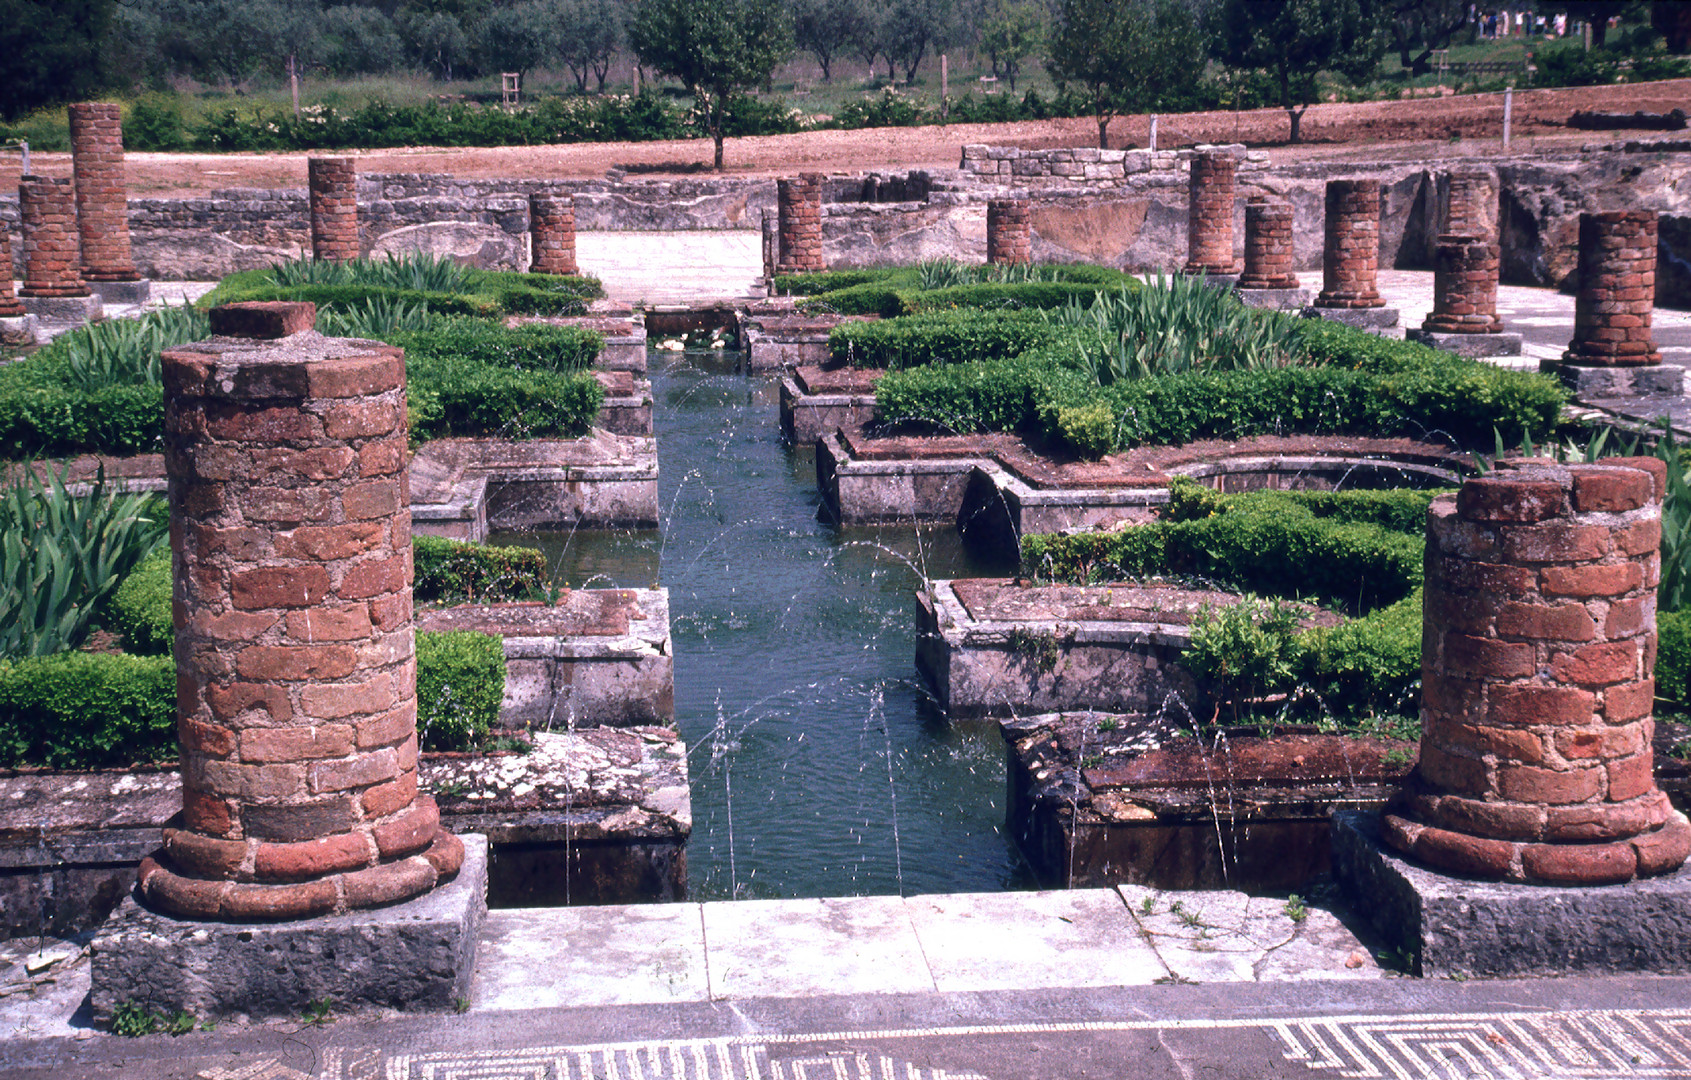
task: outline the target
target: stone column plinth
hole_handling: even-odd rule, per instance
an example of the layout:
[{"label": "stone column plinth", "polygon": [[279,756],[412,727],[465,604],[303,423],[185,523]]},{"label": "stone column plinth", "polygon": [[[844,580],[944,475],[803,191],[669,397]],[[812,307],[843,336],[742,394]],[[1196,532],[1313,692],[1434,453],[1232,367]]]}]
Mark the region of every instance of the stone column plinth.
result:
[{"label": "stone column plinth", "polygon": [[1236,286],[1241,289],[1297,289],[1299,281],[1294,269],[1293,236],[1294,210],[1290,203],[1269,202],[1266,198],[1258,196],[1248,200],[1245,210],[1245,255],[1243,272]]},{"label": "stone column plinth", "polygon": [[81,274],[80,245],[72,180],[25,176],[20,182],[19,195],[24,255],[24,283],[19,295],[25,298],[69,298],[90,296],[90,289]]},{"label": "stone column plinth", "polygon": [[1381,200],[1381,182],[1375,179],[1332,180],[1326,185],[1323,287],[1314,304],[1321,308],[1360,309],[1379,308],[1385,306],[1377,287]]},{"label": "stone column plinth", "polygon": [[778,180],[778,248],[776,274],[818,272],[826,269],[822,248],[821,208],[823,177],[820,173],[805,173],[794,179]]},{"label": "stone column plinth", "polygon": [[1651,716],[1656,645],[1655,610],[1665,466],[1653,457],[1584,466],[1524,465],[1465,482],[1459,494],[1436,499],[1428,514],[1423,646],[1422,733],[1420,763],[1382,829],[1389,845],[1439,870],[1467,877],[1534,884],[1601,885],[1673,872],[1691,852],[1691,827],[1654,783]]},{"label": "stone column plinth", "polygon": [[1501,247],[1495,241],[1477,235],[1440,235],[1435,250],[1434,306],[1418,331],[1410,331],[1410,339],[1465,356],[1519,355],[1521,348],[1520,334],[1505,334],[1496,306]]},{"label": "stone column plinth", "polygon": [[356,259],[361,253],[357,213],[355,160],[350,158],[314,158],[308,158],[308,177],[313,253],[314,259],[340,262]]},{"label": "stone column plinth", "polygon": [[987,224],[987,261],[993,264],[1032,263],[1031,203],[1022,199],[994,199],[988,201]]},{"label": "stone column plinth", "polygon": [[1583,366],[1636,366],[1661,364],[1661,356],[1651,337],[1658,236],[1657,214],[1652,210],[1580,214],[1578,287],[1573,338],[1563,358],[1566,363]]},{"label": "stone column plinth", "polygon": [[419,795],[404,360],[399,348],[318,336],[312,304],[235,304],[212,311],[213,339],[167,351],[163,357],[166,462],[169,479],[183,803],[182,826],[165,831],[163,847],[140,870],[140,896],[153,909],[178,918],[235,921],[294,919],[385,905],[423,894],[458,871],[464,846],[441,828],[433,799]]},{"label": "stone column plinth", "polygon": [[[133,263],[128,219],[120,106],[110,103],[80,103],[69,105],[69,129],[71,138],[75,196],[80,236],[83,278],[94,283],[128,283],[141,281]],[[116,290],[100,290],[109,302],[115,297]]]},{"label": "stone column plinth", "polygon": [[536,194],[530,196],[531,252],[530,272],[547,274],[574,275],[578,273],[573,196],[566,193]]},{"label": "stone column plinth", "polygon": [[1205,152],[1193,155],[1189,179],[1188,258],[1182,272],[1191,275],[1230,275],[1240,273],[1233,249],[1233,212],[1237,159],[1228,152]]}]

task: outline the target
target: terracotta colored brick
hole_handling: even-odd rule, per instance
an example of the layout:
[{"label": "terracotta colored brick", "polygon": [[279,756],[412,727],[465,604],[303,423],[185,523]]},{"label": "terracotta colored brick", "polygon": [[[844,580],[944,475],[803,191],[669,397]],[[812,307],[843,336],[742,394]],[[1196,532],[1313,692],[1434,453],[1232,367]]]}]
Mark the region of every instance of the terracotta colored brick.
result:
[{"label": "terracotta colored brick", "polygon": [[399,554],[386,559],[362,561],[347,570],[336,590],[337,596],[343,600],[365,599],[397,592],[409,585],[410,558],[408,554]]},{"label": "terracotta colored brick", "polygon": [[1654,595],[1647,595],[1628,599],[1617,600],[1611,603],[1604,622],[1604,635],[1612,640],[1637,635],[1653,624],[1656,610]]},{"label": "terracotta colored brick", "polygon": [[1446,631],[1482,637],[1488,636],[1503,602],[1491,596],[1455,594],[1435,588],[1425,596],[1424,611],[1430,609],[1437,624]]},{"label": "terracotta colored brick", "polygon": [[294,796],[301,790],[304,780],[304,768],[297,764],[243,764],[212,760],[203,762],[203,777],[210,792],[248,804]]},{"label": "terracotta colored brick", "polygon": [[1674,819],[1657,831],[1634,838],[1631,842],[1637,857],[1637,872],[1639,876],[1654,876],[1675,871],[1691,857],[1691,828],[1682,817],[1675,815]]},{"label": "terracotta colored brick", "polygon": [[268,481],[281,477],[315,480],[329,480],[343,477],[359,457],[347,446],[330,446],[298,450],[290,448],[270,448],[254,449],[249,456],[252,462],[251,479],[257,481]]},{"label": "terracotta colored brick", "polygon": [[1648,473],[1651,477],[1653,485],[1653,499],[1659,501],[1665,498],[1667,469],[1666,462],[1654,456],[1645,457],[1618,457],[1605,460],[1607,465],[1636,469]]},{"label": "terracotta colored brick", "polygon": [[395,752],[389,748],[355,755],[343,760],[314,763],[310,768],[310,786],[313,793],[336,792],[370,785],[394,779],[400,773]]},{"label": "terracotta colored brick", "polygon": [[240,738],[241,756],[244,762],[295,762],[344,756],[353,750],[353,729],[348,725],[325,724],[313,727],[295,725],[278,728],[250,728],[242,731]]},{"label": "terracotta colored brick", "polygon": [[336,439],[354,439],[388,435],[404,425],[404,415],[397,404],[379,401],[338,401],[323,412],[323,428],[328,437]]},{"label": "terracotta colored brick", "polygon": [[1621,803],[1588,803],[1562,807],[1552,807],[1547,810],[1544,840],[1551,842],[1590,843],[1625,839],[1635,836],[1649,828],[1649,814],[1640,801]]},{"label": "terracotta colored brick", "polygon": [[1533,651],[1531,646],[1458,634],[1447,634],[1444,639],[1443,660],[1446,668],[1459,675],[1468,675],[1489,679],[1519,678],[1532,674],[1534,666]]},{"label": "terracotta colored brick", "polygon": [[287,624],[287,637],[296,643],[366,640],[374,633],[366,604],[336,607],[322,606],[289,613]]},{"label": "terracotta colored brick", "polygon": [[1542,640],[1589,641],[1595,636],[1595,626],[1590,614],[1582,604],[1572,603],[1551,606],[1515,602],[1502,604],[1494,625],[1500,637],[1519,637]]},{"label": "terracotta colored brick", "polygon": [[1596,729],[1566,730],[1557,732],[1554,737],[1554,745],[1561,756],[1570,760],[1599,758],[1610,759],[1640,753],[1647,743],[1645,722],[1615,727],[1607,726]]},{"label": "terracotta colored brick", "polygon": [[1456,793],[1480,793],[1487,788],[1487,770],[1484,762],[1477,758],[1452,754],[1437,746],[1423,741],[1418,767],[1419,774],[1436,787]]},{"label": "terracotta colored brick", "polygon": [[254,561],[268,557],[272,553],[271,540],[274,534],[272,530],[242,527],[222,528],[211,526],[191,526],[188,533],[191,550],[195,558],[202,561],[218,554],[227,554],[236,561]]},{"label": "terracotta colored brick", "polygon": [[1499,765],[1497,769],[1498,791],[1502,798],[1515,802],[1560,805],[1582,802],[1600,797],[1603,782],[1603,770],[1599,768],[1579,768],[1567,770],[1557,770],[1527,765]]},{"label": "terracotta colored brick", "polygon": [[1661,543],[1661,527],[1659,519],[1648,519],[1615,531],[1614,542],[1617,552],[1631,557],[1659,551]]},{"label": "terracotta colored brick", "polygon": [[1608,554],[1611,543],[1610,529],[1600,526],[1583,526],[1557,521],[1525,526],[1504,526],[1501,532],[1503,559],[1507,562],[1559,562],[1582,561],[1600,558]]},{"label": "terracotta colored brick", "polygon": [[214,438],[267,442],[306,441],[322,437],[322,422],[316,417],[293,408],[279,407],[241,407],[230,402],[207,402],[204,408],[204,424],[206,433]]},{"label": "terracotta colored brick", "polygon": [[1550,669],[1555,678],[1563,682],[1586,686],[1599,686],[1636,680],[1639,674],[1639,648],[1635,640],[1590,644],[1568,653],[1559,654],[1551,661]]},{"label": "terracotta colored brick", "polygon": [[437,834],[434,841],[422,856],[436,871],[438,881],[448,880],[455,876],[461,868],[465,854],[464,845],[458,837],[442,829]]},{"label": "terracotta colored brick", "polygon": [[247,835],[255,839],[286,843],[309,840],[352,830],[358,822],[355,800],[349,796],[336,796],[300,803],[268,803],[251,805],[244,810],[243,818]]},{"label": "terracotta colored brick", "polygon": [[390,631],[411,622],[413,617],[413,607],[410,593],[403,591],[384,596],[376,597],[370,601],[370,618],[378,630]]},{"label": "terracotta colored brick", "polygon": [[1511,842],[1480,837],[1438,828],[1427,828],[1416,837],[1412,853],[1417,857],[1436,866],[1461,874],[1496,880],[1506,875],[1513,861],[1515,848]]},{"label": "terracotta colored brick", "polygon": [[202,722],[189,716],[180,716],[178,723],[178,737],[183,749],[215,757],[227,757],[234,752],[236,745],[236,734],[224,726]]},{"label": "terracotta colored brick", "polygon": [[172,865],[180,871],[197,877],[213,879],[231,879],[237,874],[247,855],[247,845],[243,841],[218,839],[183,830],[166,828],[164,832],[163,849]]},{"label": "terracotta colored brick", "polygon": [[318,523],[327,521],[333,508],[333,500],[329,493],[319,488],[293,489],[255,487],[248,490],[241,499],[240,510],[244,517],[250,521],[281,525],[299,523]]},{"label": "terracotta colored brick", "polygon": [[277,339],[314,329],[316,313],[315,303],[288,301],[245,301],[219,305],[209,312],[210,328],[213,335],[257,339]]},{"label": "terracotta colored brick", "polygon": [[398,861],[348,873],[341,880],[347,904],[351,907],[370,907],[397,902],[425,892],[434,887],[438,874],[427,861],[418,856]]},{"label": "terracotta colored brick", "polygon": [[206,696],[214,715],[221,720],[232,720],[255,711],[262,712],[272,723],[285,723],[292,715],[291,701],[286,691],[279,687],[260,683],[234,683],[223,685],[212,685],[207,688]]},{"label": "terracotta colored brick", "polygon": [[378,713],[391,709],[396,699],[396,693],[390,675],[379,674],[374,677],[355,683],[317,684],[308,685],[301,690],[301,706],[311,716],[323,719],[335,719],[356,715]]},{"label": "terracotta colored brick", "polygon": [[1567,505],[1566,492],[1560,483],[1549,480],[1518,479],[1505,476],[1491,476],[1466,481],[1458,494],[1458,513],[1463,520],[1482,522],[1512,522],[1529,523],[1549,520],[1566,512]]},{"label": "terracotta colored brick", "polygon": [[1437,819],[1440,824],[1458,832],[1501,840],[1529,840],[1538,838],[1544,827],[1545,811],[1539,807],[1486,801],[1456,796],[1446,796],[1438,800]]},{"label": "terracotta colored brick", "polygon": [[328,680],[346,678],[356,668],[356,655],[351,647],[343,645],[281,646],[254,645],[242,650],[236,661],[236,670],[243,678],[259,680]]},{"label": "terracotta colored brick", "polygon": [[361,833],[344,833],[295,843],[261,843],[256,846],[254,871],[256,880],[267,882],[291,882],[304,881],[369,865],[374,861],[369,839]]},{"label": "terracotta colored brick", "polygon": [[1624,723],[1648,716],[1652,711],[1655,684],[1653,678],[1637,682],[1607,687],[1604,692],[1603,714],[1606,721],[1612,724]]},{"label": "terracotta colored brick", "polygon": [[239,611],[216,613],[200,608],[185,628],[192,634],[223,641],[249,641],[259,637],[280,621],[280,616],[273,611]]},{"label": "terracotta colored brick", "polygon": [[1483,694],[1486,685],[1482,682],[1451,677],[1435,671],[1427,674],[1423,679],[1422,697],[1424,708],[1438,711],[1455,719],[1480,719],[1485,709]]},{"label": "terracotta colored brick", "polygon": [[411,737],[416,733],[416,703],[414,697],[402,705],[380,714],[363,718],[357,722],[357,746],[361,750],[393,745]]},{"label": "terracotta colored brick", "polygon": [[1529,879],[1550,884],[1594,886],[1630,881],[1634,876],[1637,863],[1636,854],[1629,843],[1587,844],[1524,845],[1521,852],[1523,870]]},{"label": "terracotta colored brick", "polygon": [[329,913],[336,907],[337,893],[331,881],[312,881],[285,885],[231,884],[223,896],[219,912],[223,919],[240,922],[296,920]]},{"label": "terracotta colored brick", "polygon": [[1606,465],[1572,466],[1574,507],[1579,513],[1602,512],[1624,512],[1641,508],[1655,498],[1653,477],[1640,471]]},{"label": "terracotta colored brick", "polygon": [[392,475],[404,469],[409,458],[404,438],[395,437],[370,441],[358,451],[359,474],[364,477],[371,477]]},{"label": "terracotta colored brick", "polygon": [[275,543],[277,556],[285,558],[325,561],[349,559],[378,549],[385,545],[387,538],[386,528],[381,522],[357,521],[345,524],[324,526],[304,526],[277,536]]},{"label": "terracotta colored brick", "polygon": [[1434,566],[1438,579],[1451,589],[1464,590],[1506,598],[1528,595],[1537,587],[1538,575],[1530,569],[1502,564],[1450,559],[1437,560]]},{"label": "terracotta colored brick", "polygon": [[394,859],[418,853],[430,844],[439,828],[439,813],[432,798],[420,795],[410,808],[375,826],[373,834],[382,859]]},{"label": "terracotta colored brick", "polygon": [[221,916],[223,894],[235,885],[227,881],[210,881],[184,877],[162,868],[147,868],[145,880],[145,895],[152,905],[186,918],[211,919]]},{"label": "terracotta colored brick", "polygon": [[227,837],[234,829],[235,821],[230,812],[229,803],[224,799],[189,786],[184,786],[183,824],[186,828],[205,835],[216,837]]},{"label": "terracotta colored brick", "polygon": [[1608,781],[1608,799],[1613,802],[1621,802],[1644,795],[1654,789],[1653,766],[1653,755],[1647,751],[1630,757],[1609,760],[1607,765]]},{"label": "terracotta colored brick", "polygon": [[385,817],[398,811],[413,801],[418,795],[417,775],[415,771],[401,772],[393,781],[372,786],[363,792],[361,800],[366,819],[374,819]]},{"label": "terracotta colored brick", "polygon": [[1623,563],[1581,566],[1548,566],[1541,571],[1542,589],[1548,595],[1588,598],[1618,596],[1639,588],[1644,584],[1643,571],[1635,561]]},{"label": "terracotta colored brick", "polygon": [[381,480],[358,484],[348,488],[342,495],[343,509],[347,520],[360,520],[374,518],[389,518],[400,509],[399,484],[396,480]]},{"label": "terracotta colored brick", "polygon": [[367,355],[330,358],[311,366],[308,373],[309,395],[314,398],[337,399],[372,396],[401,389],[405,386],[405,370],[402,350],[390,347],[370,347]]},{"label": "terracotta colored brick", "polygon": [[1537,734],[1516,728],[1480,726],[1470,728],[1469,746],[1482,753],[1493,755],[1501,762],[1512,762],[1530,764],[1543,764],[1546,756],[1543,739]]}]

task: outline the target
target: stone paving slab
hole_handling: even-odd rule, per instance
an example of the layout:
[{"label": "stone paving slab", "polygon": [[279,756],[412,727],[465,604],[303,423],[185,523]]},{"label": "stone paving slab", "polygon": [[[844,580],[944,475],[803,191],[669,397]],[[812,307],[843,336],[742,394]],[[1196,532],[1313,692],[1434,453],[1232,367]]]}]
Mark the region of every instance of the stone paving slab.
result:
[{"label": "stone paving slab", "polygon": [[702,905],[713,999],[932,991],[936,987],[903,900],[896,897],[870,897],[714,902]]},{"label": "stone paving slab", "polygon": [[699,904],[510,909],[490,912],[485,924],[472,991],[473,1006],[479,1011],[704,1001],[709,998],[704,929]]}]

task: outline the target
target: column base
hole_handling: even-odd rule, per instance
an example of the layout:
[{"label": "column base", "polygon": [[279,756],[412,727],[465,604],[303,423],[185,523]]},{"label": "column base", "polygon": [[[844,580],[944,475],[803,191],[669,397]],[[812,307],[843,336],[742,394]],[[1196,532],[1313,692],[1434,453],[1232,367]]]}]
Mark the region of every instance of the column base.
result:
[{"label": "column base", "polygon": [[456,878],[424,895],[393,906],[301,920],[266,923],[233,923],[181,920],[152,912],[126,896],[93,943],[91,1004],[96,1022],[107,1024],[118,1006],[126,1002],[169,1013],[181,1009],[203,1019],[236,1016],[297,1018],[311,1002],[330,1000],[337,1009],[367,1007],[446,1011],[468,996],[480,928],[486,909],[487,839],[471,833],[462,837],[466,855]]},{"label": "column base", "polygon": [[1388,943],[1414,959],[1416,973],[1425,976],[1491,977],[1554,976],[1583,972],[1647,971],[1666,974],[1691,972],[1691,869],[1625,884],[1595,887],[1555,887],[1474,881],[1431,871],[1405,859],[1382,843],[1379,814],[1340,810],[1333,817],[1332,868],[1335,880],[1369,917]]},{"label": "column base", "polygon": [[103,304],[101,294],[96,293],[78,297],[37,297],[19,296],[19,301],[28,313],[44,321],[72,323],[83,323],[99,321],[103,318]]},{"label": "column base", "polygon": [[1248,288],[1235,286],[1234,293],[1241,303],[1248,307],[1285,310],[1302,309],[1308,306],[1311,295],[1310,290],[1301,288]]},{"label": "column base", "polygon": [[143,305],[149,302],[151,295],[151,282],[148,278],[126,281],[108,281],[90,282],[91,286],[98,294],[105,305]]},{"label": "column base", "polygon": [[1556,376],[1581,398],[1643,397],[1660,395],[1683,396],[1685,370],[1677,366],[1665,365],[1618,367],[1583,367],[1556,360],[1543,360],[1540,365],[1540,371]]},{"label": "column base", "polygon": [[15,346],[29,346],[37,343],[39,331],[39,318],[31,313],[12,317],[0,317],[0,345]]},{"label": "column base", "polygon": [[1317,304],[1303,309],[1302,316],[1308,318],[1321,318],[1341,323],[1359,329],[1378,330],[1397,327],[1399,322],[1399,310],[1392,307],[1351,308],[1325,307]]},{"label": "column base", "polygon": [[1216,288],[1225,289],[1230,289],[1234,288],[1241,275],[1240,270],[1226,271],[1220,271],[1197,269],[1182,269],[1181,276],[1200,278],[1205,285]]},{"label": "column base", "polygon": [[1509,332],[1477,333],[1452,333],[1412,328],[1406,331],[1406,339],[1461,356],[1472,358],[1521,355],[1522,347],[1521,334]]}]

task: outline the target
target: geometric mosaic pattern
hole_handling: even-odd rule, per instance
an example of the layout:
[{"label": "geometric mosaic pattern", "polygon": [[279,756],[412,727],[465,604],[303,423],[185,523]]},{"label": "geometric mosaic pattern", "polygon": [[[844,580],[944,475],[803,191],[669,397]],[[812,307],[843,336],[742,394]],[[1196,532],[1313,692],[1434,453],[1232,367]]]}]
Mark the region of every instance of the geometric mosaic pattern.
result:
[{"label": "geometric mosaic pattern", "polygon": [[[881,1052],[902,1040],[1077,1033],[1260,1030],[1279,1042],[1284,1061],[1321,1077],[1374,1080],[1585,1080],[1691,1077],[1691,1010],[1620,1009],[1271,1019],[1062,1022],[660,1040],[514,1050],[390,1054],[375,1050],[331,1049],[324,1052],[316,1080],[983,1080],[975,1074],[916,1065]],[[246,1062],[240,1072],[208,1069],[205,1080],[294,1080],[285,1070],[266,1075],[265,1062]]]}]

